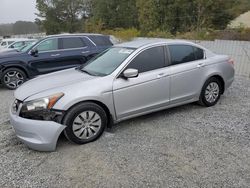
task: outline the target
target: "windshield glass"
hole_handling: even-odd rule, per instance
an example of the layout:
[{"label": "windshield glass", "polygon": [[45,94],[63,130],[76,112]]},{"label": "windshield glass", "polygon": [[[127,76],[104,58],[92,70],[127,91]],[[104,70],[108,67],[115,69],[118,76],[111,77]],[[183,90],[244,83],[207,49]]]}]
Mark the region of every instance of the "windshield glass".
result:
[{"label": "windshield glass", "polygon": [[24,46],[20,49],[19,50],[19,51],[24,52],[25,52],[31,48],[36,42],[33,42]]},{"label": "windshield glass", "polygon": [[81,70],[93,75],[104,76],[111,74],[130,54],[135,50],[131,48],[114,47],[105,51],[97,56],[85,65]]}]

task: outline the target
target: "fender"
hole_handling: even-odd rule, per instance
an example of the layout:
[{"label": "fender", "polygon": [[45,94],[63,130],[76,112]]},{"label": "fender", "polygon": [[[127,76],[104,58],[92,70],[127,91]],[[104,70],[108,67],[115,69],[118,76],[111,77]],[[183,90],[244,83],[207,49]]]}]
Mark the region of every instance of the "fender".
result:
[{"label": "fender", "polygon": [[3,63],[2,63],[0,67],[1,72],[3,72],[7,69],[10,68],[18,68],[22,70],[26,73],[27,77],[28,78],[32,77],[31,76],[30,72],[27,67],[27,64],[25,62],[19,61],[7,61]]}]

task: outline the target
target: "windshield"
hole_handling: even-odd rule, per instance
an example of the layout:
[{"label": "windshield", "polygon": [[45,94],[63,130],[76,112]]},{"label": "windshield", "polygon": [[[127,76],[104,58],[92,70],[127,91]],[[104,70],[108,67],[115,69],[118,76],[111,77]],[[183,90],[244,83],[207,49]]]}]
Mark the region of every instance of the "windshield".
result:
[{"label": "windshield", "polygon": [[135,49],[130,48],[114,47],[105,51],[97,56],[85,65],[81,70],[90,74],[100,76],[105,76],[110,74],[117,68],[134,50]]},{"label": "windshield", "polygon": [[24,46],[20,49],[19,50],[19,51],[24,52],[25,52],[31,48],[35,43],[36,45],[36,41],[34,42],[33,42]]}]

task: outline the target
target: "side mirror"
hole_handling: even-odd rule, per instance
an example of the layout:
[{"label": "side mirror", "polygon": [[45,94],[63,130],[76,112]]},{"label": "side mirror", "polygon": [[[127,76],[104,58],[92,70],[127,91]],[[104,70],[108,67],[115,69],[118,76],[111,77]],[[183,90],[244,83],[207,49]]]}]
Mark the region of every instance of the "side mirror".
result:
[{"label": "side mirror", "polygon": [[32,49],[30,52],[31,55],[33,56],[37,56],[38,52],[39,51],[35,48],[36,49]]},{"label": "side mirror", "polygon": [[123,74],[123,77],[127,79],[128,78],[133,78],[138,77],[138,73],[139,74],[137,69],[129,69],[131,68],[127,69],[123,72],[122,76]]}]

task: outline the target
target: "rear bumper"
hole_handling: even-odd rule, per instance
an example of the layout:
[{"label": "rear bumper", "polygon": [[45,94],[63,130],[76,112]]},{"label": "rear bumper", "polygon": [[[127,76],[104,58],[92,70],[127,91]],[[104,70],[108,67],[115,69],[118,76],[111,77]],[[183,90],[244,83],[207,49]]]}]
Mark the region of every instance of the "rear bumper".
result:
[{"label": "rear bumper", "polygon": [[226,72],[227,74],[226,78],[228,79],[225,79],[225,88],[223,89],[227,90],[232,84],[235,78],[235,69],[233,67],[229,67],[231,68]]},{"label": "rear bumper", "polygon": [[234,80],[234,77],[233,77],[229,79],[225,82],[225,90],[229,88],[232,84]]},{"label": "rear bumper", "polygon": [[11,124],[13,127],[18,138],[26,145],[30,148],[35,150],[42,151],[54,151],[56,148],[57,141],[59,136],[66,126],[60,124],[52,121],[43,121],[33,120],[22,118],[14,114],[10,111],[10,120]]}]

